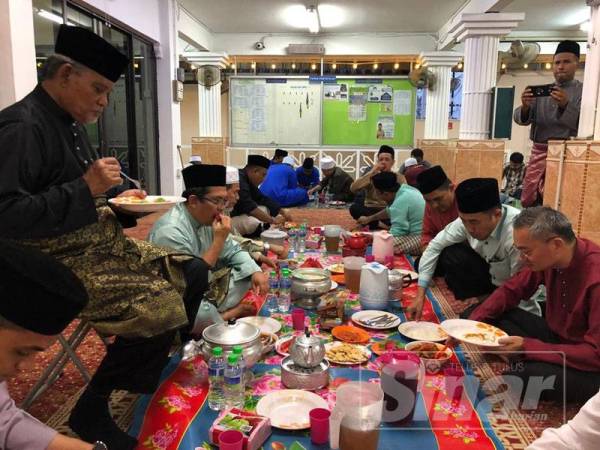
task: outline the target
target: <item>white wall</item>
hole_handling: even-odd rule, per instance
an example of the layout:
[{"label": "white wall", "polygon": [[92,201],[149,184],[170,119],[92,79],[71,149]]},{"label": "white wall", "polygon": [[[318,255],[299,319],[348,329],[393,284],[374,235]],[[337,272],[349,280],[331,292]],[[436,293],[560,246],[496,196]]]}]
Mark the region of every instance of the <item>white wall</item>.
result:
[{"label": "white wall", "polygon": [[169,0],[82,0],[87,4],[126,24],[133,29],[143,34],[157,42],[160,42],[160,20],[165,7]]},{"label": "white wall", "polygon": [[[319,36],[294,34],[269,34],[243,33],[234,34],[228,33],[213,33],[214,45],[210,50],[216,52],[223,51],[231,55],[285,55],[287,46],[291,43],[316,43],[325,45],[326,54],[333,55],[387,55],[418,54],[422,51],[430,51],[435,49],[435,41],[433,36],[424,34],[411,34],[403,35],[396,33],[367,33],[324,35]],[[259,40],[264,37],[265,50],[257,51],[252,46]]]},{"label": "white wall", "polygon": [[[177,4],[177,27],[178,35],[186,42],[195,46],[199,50],[203,49],[208,50],[212,49],[213,45],[213,34],[201,23],[184,8]],[[183,53],[184,49],[179,47],[178,54]]]},{"label": "white wall", "polygon": [[32,5],[31,0],[0,0],[0,110],[20,100],[32,90],[37,83]]}]

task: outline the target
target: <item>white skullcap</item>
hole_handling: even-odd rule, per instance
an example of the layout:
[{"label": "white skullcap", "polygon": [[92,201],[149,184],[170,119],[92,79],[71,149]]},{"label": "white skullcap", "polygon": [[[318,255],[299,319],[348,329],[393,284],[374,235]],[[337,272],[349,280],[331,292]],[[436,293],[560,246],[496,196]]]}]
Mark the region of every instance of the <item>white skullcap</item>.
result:
[{"label": "white skullcap", "polygon": [[409,157],[411,158],[406,159],[404,163],[405,168],[407,168],[418,164],[417,160],[415,158]]},{"label": "white skullcap", "polygon": [[237,168],[230,166],[226,166],[226,184],[229,185],[237,183],[239,183],[239,172]]},{"label": "white skullcap", "polygon": [[294,158],[291,156],[287,156],[283,159],[282,163],[290,165],[293,167],[295,164]]},{"label": "white skullcap", "polygon": [[202,163],[202,160],[201,156],[197,155],[192,155],[189,160],[189,163],[193,163],[195,162]]},{"label": "white skullcap", "polygon": [[320,165],[321,169],[324,170],[333,169],[336,165],[336,164],[333,158],[326,156],[321,158]]}]

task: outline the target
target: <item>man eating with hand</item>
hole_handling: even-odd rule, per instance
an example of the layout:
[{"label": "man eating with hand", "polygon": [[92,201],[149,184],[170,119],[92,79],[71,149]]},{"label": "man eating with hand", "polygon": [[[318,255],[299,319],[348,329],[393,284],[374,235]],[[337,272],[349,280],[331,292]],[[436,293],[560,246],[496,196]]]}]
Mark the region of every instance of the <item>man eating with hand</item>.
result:
[{"label": "man eating with hand", "polygon": [[206,286],[205,295],[198,295],[195,300],[200,305],[191,333],[195,335],[200,334],[203,328],[213,323],[254,314],[256,312],[253,306],[240,302],[250,287],[257,293],[266,294],[268,289],[266,276],[248,253],[241,248],[231,237],[231,219],[223,213],[228,201],[226,186],[226,169],[223,165],[203,165],[197,166],[189,166],[182,171],[186,189],[183,194],[187,201],[172,208],[155,223],[148,238],[152,243],[173,249],[196,258],[190,270],[194,271],[194,279]]}]

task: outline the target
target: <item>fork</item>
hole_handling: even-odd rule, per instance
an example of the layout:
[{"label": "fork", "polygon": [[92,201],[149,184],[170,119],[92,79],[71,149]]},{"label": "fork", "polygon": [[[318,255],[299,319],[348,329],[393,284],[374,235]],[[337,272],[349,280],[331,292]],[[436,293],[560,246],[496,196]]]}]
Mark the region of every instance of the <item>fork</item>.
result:
[{"label": "fork", "polygon": [[142,190],[141,184],[139,181],[132,178],[127,175],[122,171],[120,171],[120,175],[124,178],[132,183],[136,188],[137,189]]}]

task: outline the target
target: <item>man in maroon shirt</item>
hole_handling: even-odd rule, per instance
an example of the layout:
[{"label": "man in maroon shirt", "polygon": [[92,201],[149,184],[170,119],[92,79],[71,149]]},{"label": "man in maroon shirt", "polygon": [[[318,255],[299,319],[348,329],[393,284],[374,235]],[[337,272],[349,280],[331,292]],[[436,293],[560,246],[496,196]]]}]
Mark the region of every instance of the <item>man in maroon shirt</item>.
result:
[{"label": "man in maroon shirt", "polygon": [[[576,237],[568,220],[563,214],[548,207],[535,207],[524,210],[514,221],[514,245],[521,252],[524,268],[501,286],[480,306],[471,315],[469,319],[493,323],[510,335],[500,340],[500,351],[523,352],[518,356],[524,359],[523,363],[515,365],[505,374],[514,375],[526,382],[533,377],[543,377],[550,383],[549,377],[555,376],[553,387],[542,392],[541,398],[583,402],[597,393],[600,387],[600,270],[600,247],[590,241]],[[531,297],[542,283],[547,288],[546,319],[536,316],[517,307],[521,299]]]}]

